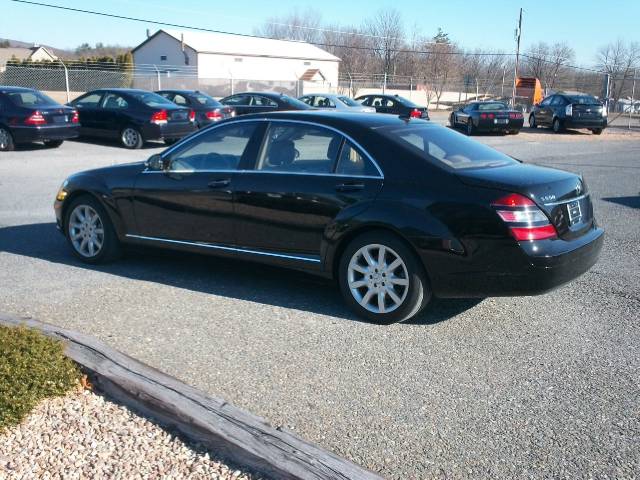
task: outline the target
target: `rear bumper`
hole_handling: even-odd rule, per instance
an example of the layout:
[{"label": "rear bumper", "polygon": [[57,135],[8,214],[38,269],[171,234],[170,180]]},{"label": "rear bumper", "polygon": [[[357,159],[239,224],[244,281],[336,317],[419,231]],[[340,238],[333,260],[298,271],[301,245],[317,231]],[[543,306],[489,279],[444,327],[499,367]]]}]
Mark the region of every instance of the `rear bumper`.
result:
[{"label": "rear bumper", "polygon": [[607,119],[605,118],[588,119],[571,117],[568,117],[563,120],[563,126],[567,128],[574,128],[578,129],[583,128],[606,128],[607,124]]},{"label": "rear bumper", "polygon": [[169,123],[161,125],[151,124],[151,123],[142,128],[142,134],[144,139],[147,140],[175,139],[184,137],[190,134],[196,130],[195,124],[192,122],[184,123]]},{"label": "rear bumper", "polygon": [[11,127],[12,134],[16,143],[24,143],[48,140],[65,140],[75,138],[79,136],[80,127],[79,124],[74,124],[70,125],[56,125],[34,126],[15,126]]},{"label": "rear bumper", "polygon": [[481,131],[502,131],[519,130],[523,128],[524,122],[524,118],[520,119],[509,119],[506,124],[502,123],[495,123],[494,120],[479,120],[478,124],[477,129]]},{"label": "rear bumper", "polygon": [[[571,241],[565,241],[558,239],[539,242],[522,242],[518,247],[507,248],[503,245],[478,246],[480,259],[459,258],[455,267],[451,265],[451,258],[448,266],[443,266],[445,271],[431,270],[434,265],[424,261],[431,277],[434,293],[441,297],[480,297],[538,295],[552,290],[575,279],[589,270],[597,261],[604,242],[604,230],[594,227],[590,232],[579,238]],[[489,253],[484,257],[483,250]]]}]

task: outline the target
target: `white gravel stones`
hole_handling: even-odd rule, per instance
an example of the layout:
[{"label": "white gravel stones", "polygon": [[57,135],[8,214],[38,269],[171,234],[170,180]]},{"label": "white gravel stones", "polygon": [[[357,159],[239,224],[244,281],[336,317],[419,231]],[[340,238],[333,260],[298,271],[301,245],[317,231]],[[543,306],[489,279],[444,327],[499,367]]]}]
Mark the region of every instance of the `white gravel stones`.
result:
[{"label": "white gravel stones", "polygon": [[250,480],[250,476],[210,458],[209,453],[195,449],[148,420],[138,416],[127,409],[89,391],[71,393],[67,396],[45,400],[19,425],[0,435],[0,479],[96,479],[101,478],[134,480],[145,478],[180,479],[217,479]]}]

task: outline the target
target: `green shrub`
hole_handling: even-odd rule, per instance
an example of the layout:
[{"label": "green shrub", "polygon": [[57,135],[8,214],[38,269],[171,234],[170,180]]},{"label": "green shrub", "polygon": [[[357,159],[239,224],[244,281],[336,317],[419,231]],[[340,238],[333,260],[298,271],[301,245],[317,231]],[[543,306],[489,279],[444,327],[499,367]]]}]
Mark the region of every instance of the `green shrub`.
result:
[{"label": "green shrub", "polygon": [[0,433],[7,428],[18,423],[44,398],[62,395],[78,384],[80,373],[76,364],[63,354],[63,343],[47,337],[38,331],[22,327],[12,328],[0,326]]}]

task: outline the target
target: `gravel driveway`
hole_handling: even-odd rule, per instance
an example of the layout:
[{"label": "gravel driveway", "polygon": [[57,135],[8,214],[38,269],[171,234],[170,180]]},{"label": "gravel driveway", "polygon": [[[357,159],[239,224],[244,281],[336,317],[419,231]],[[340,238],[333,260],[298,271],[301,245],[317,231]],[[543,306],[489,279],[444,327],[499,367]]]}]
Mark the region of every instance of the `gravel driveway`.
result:
[{"label": "gravel driveway", "polygon": [[594,198],[596,217],[607,233],[602,259],[587,275],[553,293],[538,297],[440,301],[412,323],[381,327],[360,322],[344,307],[336,288],[310,276],[252,264],[154,252],[136,252],[117,264],[90,268],[77,262],[54,227],[51,206],[56,189],[67,174],[81,169],[145,158],[158,149],[133,152],[73,141],[56,150],[35,149],[0,155],[0,312],[33,317],[92,334],[109,344],[184,381],[263,417],[389,478],[543,478],[554,477],[635,478],[640,470],[640,298],[637,290],[640,283],[640,136],[632,135],[553,134],[525,129],[517,136],[476,138],[523,160],[584,173]]}]

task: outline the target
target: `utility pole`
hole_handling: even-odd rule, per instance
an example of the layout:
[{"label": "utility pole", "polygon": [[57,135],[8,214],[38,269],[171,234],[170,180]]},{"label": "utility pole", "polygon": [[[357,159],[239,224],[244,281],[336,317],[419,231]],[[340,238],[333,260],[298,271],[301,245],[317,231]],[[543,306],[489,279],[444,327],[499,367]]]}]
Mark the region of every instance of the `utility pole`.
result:
[{"label": "utility pole", "polygon": [[518,27],[515,33],[516,35],[516,40],[517,44],[514,74],[514,78],[512,96],[512,106],[515,107],[516,88],[516,84],[518,76],[519,59],[520,43],[521,39],[522,17],[523,10],[524,9],[520,8]]}]

